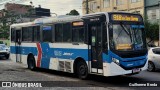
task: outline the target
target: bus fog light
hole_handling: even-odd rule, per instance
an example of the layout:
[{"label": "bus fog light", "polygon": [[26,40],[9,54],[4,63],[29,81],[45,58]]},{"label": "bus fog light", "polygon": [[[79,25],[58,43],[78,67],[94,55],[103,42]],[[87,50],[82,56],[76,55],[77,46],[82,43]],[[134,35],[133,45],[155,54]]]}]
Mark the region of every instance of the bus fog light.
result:
[{"label": "bus fog light", "polygon": [[115,58],[111,58],[113,59],[111,60],[117,64],[119,64],[119,60]]}]

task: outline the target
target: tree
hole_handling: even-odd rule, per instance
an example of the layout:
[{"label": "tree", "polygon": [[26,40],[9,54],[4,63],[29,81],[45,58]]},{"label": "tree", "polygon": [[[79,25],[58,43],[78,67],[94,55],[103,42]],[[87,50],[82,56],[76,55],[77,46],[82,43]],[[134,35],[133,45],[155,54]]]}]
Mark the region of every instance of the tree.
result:
[{"label": "tree", "polygon": [[2,12],[4,13],[4,16],[2,17],[0,17],[0,38],[3,38],[8,39],[9,37],[9,31],[10,25],[18,22],[23,22],[23,19],[21,18],[26,17],[30,17],[34,10],[32,7],[28,6],[20,6],[23,8],[27,8],[28,10],[28,12],[24,14],[19,14],[15,12],[17,11],[8,11],[4,9]]},{"label": "tree", "polygon": [[74,9],[70,11],[70,13],[65,14],[67,15],[79,15],[79,12],[76,10]]},{"label": "tree", "polygon": [[16,20],[20,18],[19,16],[14,14],[13,12],[9,12],[5,10],[3,10],[3,13],[5,13],[5,16],[1,17],[0,20],[0,31],[1,33],[0,38],[6,38],[6,40],[9,36],[9,31],[10,25],[16,22]]},{"label": "tree", "polygon": [[147,21],[149,20],[145,20],[145,29],[147,38],[151,39],[150,40],[148,43],[150,43],[151,42],[159,39],[159,27],[158,23],[151,23]]}]

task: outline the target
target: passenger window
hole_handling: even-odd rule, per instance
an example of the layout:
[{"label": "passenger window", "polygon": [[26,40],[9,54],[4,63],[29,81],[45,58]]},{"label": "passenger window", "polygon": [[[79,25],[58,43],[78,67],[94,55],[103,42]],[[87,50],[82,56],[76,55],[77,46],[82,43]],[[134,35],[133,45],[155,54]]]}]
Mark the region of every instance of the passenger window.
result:
[{"label": "passenger window", "polygon": [[62,24],[59,24],[55,25],[55,41],[58,42],[62,42],[63,40],[63,28]]},{"label": "passenger window", "polygon": [[40,27],[39,26],[35,26],[34,28],[33,26],[33,34],[34,32],[33,37],[33,41],[40,41]]},{"label": "passenger window", "polygon": [[75,28],[72,30],[73,36],[73,42],[84,42],[84,35],[85,37],[84,28],[82,27],[77,27],[79,28]]},{"label": "passenger window", "polygon": [[14,29],[11,29],[11,41],[14,42],[15,42],[15,39],[16,35],[15,37],[16,33]]},{"label": "passenger window", "polygon": [[69,23],[65,23],[67,24],[63,24],[63,42],[71,42],[71,34],[72,36],[71,32],[72,34],[71,28],[71,24]]},{"label": "passenger window", "polygon": [[50,25],[47,25],[43,26],[43,30],[42,28],[43,32],[43,41],[46,42],[52,42],[52,26]]}]

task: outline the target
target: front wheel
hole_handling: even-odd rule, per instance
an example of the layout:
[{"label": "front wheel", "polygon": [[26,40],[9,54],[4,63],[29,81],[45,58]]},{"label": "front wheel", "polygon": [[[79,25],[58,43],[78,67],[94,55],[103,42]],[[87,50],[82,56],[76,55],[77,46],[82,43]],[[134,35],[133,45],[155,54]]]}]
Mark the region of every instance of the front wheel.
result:
[{"label": "front wheel", "polygon": [[80,61],[77,65],[77,74],[80,79],[86,79],[88,75],[88,68],[86,64],[86,63],[81,61],[81,63]]},{"label": "front wheel", "polygon": [[33,56],[29,56],[28,61],[28,68],[33,71],[33,70],[37,69],[36,68],[35,60]]},{"label": "front wheel", "polygon": [[148,64],[148,69],[147,70],[151,72],[155,71],[155,66],[153,62],[149,61]]}]

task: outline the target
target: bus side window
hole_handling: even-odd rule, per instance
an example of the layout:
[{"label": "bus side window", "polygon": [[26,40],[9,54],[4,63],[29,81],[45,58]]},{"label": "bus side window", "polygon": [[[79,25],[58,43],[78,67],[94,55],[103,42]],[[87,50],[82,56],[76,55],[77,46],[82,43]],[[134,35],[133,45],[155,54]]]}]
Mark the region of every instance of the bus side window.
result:
[{"label": "bus side window", "polygon": [[35,42],[40,41],[40,27],[38,26],[34,26],[33,29],[33,41]]},{"label": "bus side window", "polygon": [[73,42],[84,42],[85,32],[84,31],[84,27],[75,27],[77,28],[73,28],[72,31]]},{"label": "bus side window", "polygon": [[55,42],[62,42],[63,40],[63,25],[61,24],[56,24],[55,27]]},{"label": "bus side window", "polygon": [[11,41],[14,42],[15,42],[15,38],[16,36],[15,31],[12,27],[11,32]]},{"label": "bus side window", "polygon": [[29,33],[28,32],[28,28],[27,27],[23,27],[22,30],[22,41],[28,41]]},{"label": "bus side window", "polygon": [[70,23],[66,23],[64,24],[63,25],[63,42],[71,42],[71,34],[72,36],[71,32],[72,34],[71,28],[71,24]]},{"label": "bus side window", "polygon": [[52,42],[52,25],[46,25],[44,26],[43,27],[43,34],[42,32],[43,36],[43,41],[46,42]]},{"label": "bus side window", "polygon": [[106,23],[104,23],[103,22],[102,27],[103,33],[102,31],[103,35],[103,42],[102,40],[103,44],[103,49],[104,51],[108,50],[108,46],[107,37],[107,30]]}]

